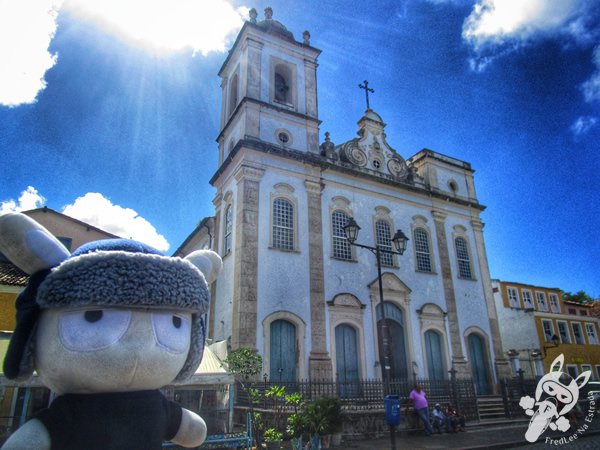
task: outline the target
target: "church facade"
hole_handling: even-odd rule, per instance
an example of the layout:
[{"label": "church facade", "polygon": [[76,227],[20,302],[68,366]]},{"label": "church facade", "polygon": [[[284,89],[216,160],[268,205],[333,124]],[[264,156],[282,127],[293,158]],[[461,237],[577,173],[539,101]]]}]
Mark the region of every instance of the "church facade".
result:
[{"label": "church facade", "polygon": [[[229,340],[231,348],[254,347],[263,357],[264,371],[273,382],[311,378],[351,380],[382,377],[377,328],[385,320],[391,335],[391,377],[447,378],[449,370],[475,379],[479,393],[489,393],[496,380],[510,372],[502,354],[480,216],[484,208],[477,200],[471,164],[425,148],[406,160],[387,143],[384,120],[369,107],[358,121],[358,137],[339,144],[332,143],[328,133],[320,140],[317,95],[317,59],[321,52],[311,45],[308,31],[299,42],[282,24],[273,19],[268,7],[263,20],[257,20],[254,9],[240,32],[219,73],[222,83],[221,129],[218,137],[219,165],[210,182],[216,189],[213,247],[223,258],[223,271],[213,287],[213,302],[209,317],[209,336],[216,340]],[[357,243],[392,250],[391,238],[399,228],[410,238],[404,255],[381,254],[383,305],[380,300],[376,257],[367,250],[350,245],[342,229],[352,216],[361,228]]]}]

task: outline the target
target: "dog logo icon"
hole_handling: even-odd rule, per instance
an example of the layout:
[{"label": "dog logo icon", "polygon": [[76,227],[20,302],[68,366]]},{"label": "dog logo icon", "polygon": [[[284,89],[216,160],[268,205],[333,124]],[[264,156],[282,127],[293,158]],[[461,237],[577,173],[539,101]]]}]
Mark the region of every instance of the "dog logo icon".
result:
[{"label": "dog logo icon", "polygon": [[540,437],[549,426],[551,430],[559,430],[565,433],[570,427],[569,421],[565,416],[577,403],[579,396],[579,389],[587,383],[591,376],[591,371],[582,372],[575,380],[567,373],[561,372],[564,365],[564,357],[562,353],[552,362],[549,373],[543,376],[539,381],[536,388],[535,399],[528,396],[521,397],[519,404],[531,418],[525,437],[527,441],[533,443]]}]

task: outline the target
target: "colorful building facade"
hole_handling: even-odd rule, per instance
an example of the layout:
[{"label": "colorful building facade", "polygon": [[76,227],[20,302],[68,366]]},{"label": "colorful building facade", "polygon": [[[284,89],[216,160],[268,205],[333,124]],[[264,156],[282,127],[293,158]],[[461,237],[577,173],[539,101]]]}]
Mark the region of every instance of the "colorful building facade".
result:
[{"label": "colorful building facade", "polygon": [[560,288],[549,288],[520,283],[492,280],[503,350],[510,360],[514,374],[521,368],[526,376],[540,376],[549,371],[550,364],[560,354],[564,354],[566,370],[574,377],[586,370],[592,370],[592,379],[600,380],[600,354],[599,319],[591,315],[592,306],[564,301]]}]

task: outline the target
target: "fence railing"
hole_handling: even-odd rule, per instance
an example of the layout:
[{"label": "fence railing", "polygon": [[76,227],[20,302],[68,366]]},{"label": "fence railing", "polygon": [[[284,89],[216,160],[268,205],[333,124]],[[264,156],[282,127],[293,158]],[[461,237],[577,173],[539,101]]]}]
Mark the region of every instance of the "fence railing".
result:
[{"label": "fence railing", "polygon": [[[370,379],[351,381],[313,380],[290,382],[261,381],[254,383],[252,387],[262,394],[273,386],[284,386],[286,394],[295,393],[300,393],[304,401],[312,401],[322,397],[341,398],[344,402],[344,409],[348,411],[358,411],[379,410],[384,411],[384,386],[382,381],[377,379]],[[478,420],[477,402],[473,380],[469,379],[441,380],[411,378],[409,379],[394,379],[390,381],[388,394],[399,395],[401,408],[406,406],[410,392],[416,384],[420,384],[426,394],[430,408],[437,403],[445,406],[449,402],[469,420]],[[284,410],[288,409],[281,398],[268,398],[263,395],[259,395],[260,401],[253,406],[260,408]],[[237,383],[236,388],[236,405],[250,407],[251,400],[245,390]]]},{"label": "fence railing", "polygon": [[[528,396],[535,398],[536,390],[540,377],[534,378],[524,378],[522,372],[520,375],[509,379],[501,380],[500,384],[505,410],[506,417],[512,418],[515,417],[523,417],[524,412],[523,408],[519,405],[521,397]],[[588,401],[588,392],[594,388],[588,383],[579,389],[579,398],[578,403],[584,403]]]}]

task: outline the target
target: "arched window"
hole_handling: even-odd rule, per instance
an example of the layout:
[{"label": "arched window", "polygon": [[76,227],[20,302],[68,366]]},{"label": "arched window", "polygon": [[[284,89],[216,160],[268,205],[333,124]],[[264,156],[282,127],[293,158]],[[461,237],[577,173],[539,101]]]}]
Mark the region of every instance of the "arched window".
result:
[{"label": "arched window", "polygon": [[455,237],[455,247],[458,265],[459,277],[461,278],[472,279],[472,273],[469,253],[467,240],[463,237]]},{"label": "arched window", "polygon": [[272,236],[272,247],[285,250],[294,250],[294,208],[291,202],[282,198],[278,198],[273,201],[273,210],[272,219],[273,223]]},{"label": "arched window", "polygon": [[238,76],[239,75],[235,74],[232,79],[229,86],[229,115],[231,115],[235,109],[238,103],[239,99],[239,81]]},{"label": "arched window", "polygon": [[290,103],[288,98],[289,96],[289,87],[287,82],[284,76],[281,73],[277,72],[275,74],[275,101],[282,103]]},{"label": "arched window", "polygon": [[227,254],[231,251],[232,237],[232,204],[227,205],[225,212],[224,233],[224,243],[223,254]]},{"label": "arched window", "polygon": [[[391,348],[391,378],[407,378],[408,373],[407,368],[407,357],[406,346],[405,327],[403,311],[392,303],[386,302],[384,304],[385,319],[389,334],[392,343]],[[376,306],[377,321],[377,325],[380,330],[383,324],[381,303]],[[382,353],[384,349],[380,348],[380,360],[382,364],[384,360]]]},{"label": "arched window", "polygon": [[416,262],[416,270],[423,272],[432,272],[432,268],[428,234],[426,230],[422,228],[415,228],[413,232],[413,240],[415,248]]},{"label": "arched window", "polygon": [[345,260],[351,260],[352,258],[351,246],[346,238],[343,227],[348,223],[349,216],[341,210],[337,210],[332,213],[332,229],[333,251],[333,257]]},{"label": "arched window", "polygon": [[296,328],[294,324],[286,320],[280,319],[270,323],[270,381],[279,382],[289,382],[296,381]]},{"label": "arched window", "polygon": [[[391,239],[391,233],[390,226],[388,222],[384,220],[376,220],[376,235],[377,245],[381,248],[385,250],[392,250]],[[393,266],[394,264],[393,254],[389,253],[383,253],[383,251],[380,255],[381,264],[384,266]]]}]

